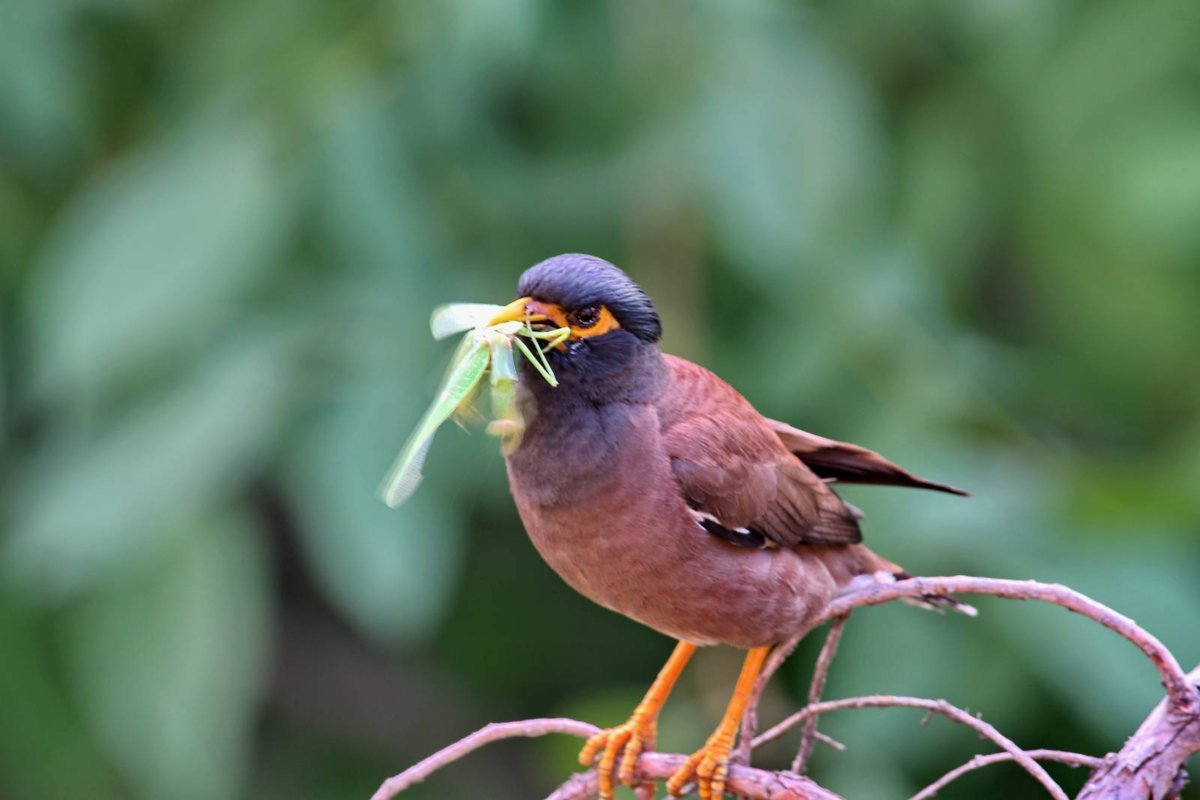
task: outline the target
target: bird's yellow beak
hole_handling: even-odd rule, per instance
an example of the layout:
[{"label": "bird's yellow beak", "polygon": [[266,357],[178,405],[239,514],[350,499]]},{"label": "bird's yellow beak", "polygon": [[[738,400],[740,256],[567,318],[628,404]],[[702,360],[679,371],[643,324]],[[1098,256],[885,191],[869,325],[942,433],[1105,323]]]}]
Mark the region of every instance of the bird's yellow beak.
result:
[{"label": "bird's yellow beak", "polygon": [[[544,303],[527,296],[515,300],[507,305],[489,321],[489,326],[512,321],[526,322],[538,325],[538,329],[544,329],[548,326],[558,329],[564,329],[569,327],[565,312],[556,304]],[[554,345],[558,349],[565,349],[565,343],[561,341]]]},{"label": "bird's yellow beak", "polygon": [[490,326],[510,321],[525,321],[527,312],[526,307],[534,298],[526,296],[516,299],[507,305],[495,316],[489,321],[488,325]]},{"label": "bird's yellow beak", "polygon": [[490,320],[489,325],[494,325],[510,321],[528,321],[532,323],[550,322],[556,327],[568,327],[565,313],[558,305],[539,302],[531,297],[522,297],[508,304],[495,316]]}]

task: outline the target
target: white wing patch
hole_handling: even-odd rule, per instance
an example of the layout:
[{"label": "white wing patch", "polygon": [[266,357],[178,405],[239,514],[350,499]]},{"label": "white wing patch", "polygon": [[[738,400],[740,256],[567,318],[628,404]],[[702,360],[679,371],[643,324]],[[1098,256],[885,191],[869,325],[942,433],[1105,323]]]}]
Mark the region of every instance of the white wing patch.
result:
[{"label": "white wing patch", "polygon": [[688,511],[696,521],[698,526],[704,528],[704,524],[705,520],[737,533],[750,534],[749,528],[741,527],[732,527],[723,523],[713,515],[703,511],[688,507]]},{"label": "white wing patch", "polygon": [[[771,549],[779,546],[775,542],[759,533],[744,527],[735,527],[727,525],[713,515],[701,510],[695,509],[689,506],[688,510],[696,522],[697,526],[707,533],[719,535],[720,537],[744,547],[753,546],[759,549]],[[715,526],[715,532],[711,526]],[[753,541],[753,545],[748,543]]]}]

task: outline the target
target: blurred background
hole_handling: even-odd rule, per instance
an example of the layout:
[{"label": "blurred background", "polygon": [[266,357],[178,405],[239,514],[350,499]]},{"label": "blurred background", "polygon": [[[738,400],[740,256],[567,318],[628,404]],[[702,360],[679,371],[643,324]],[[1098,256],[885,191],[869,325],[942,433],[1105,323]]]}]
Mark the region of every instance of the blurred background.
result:
[{"label": "blurred background", "polygon": [[[665,319],[665,348],[714,368],[772,417],[876,449],[922,474],[972,489],[971,500],[887,488],[845,490],[866,512],[868,542],[915,572],[1027,577],[1066,583],[1138,619],[1191,667],[1200,661],[1200,313],[1200,6],[1192,1],[987,0],[703,3],[393,2],[274,0],[5,0],[0,30],[0,798],[367,798],[383,778],[489,721],[566,714],[609,726],[625,719],[672,643],[573,594],[534,554],[509,499],[496,440],[450,427],[437,438],[421,492],[397,512],[374,497],[380,477],[431,396],[452,347],[429,338],[428,313],[443,301],[508,301],[523,268],[564,250],[596,253],[624,267],[653,294]],[[860,612],[849,625],[827,695],[885,692],[941,697],[976,711],[1023,745],[1102,753],[1120,746],[1162,694],[1153,668],[1127,642],[1057,608],[981,599],[979,619],[940,617],[899,605]],[[821,723],[850,750],[816,752],[814,777],[850,798],[903,798],[983,747],[968,731],[894,710],[844,712]],[[571,773],[579,741],[558,739],[497,744],[409,792],[413,798],[540,798]],[[741,654],[715,648],[701,653],[666,710],[661,746],[687,752],[702,743],[727,699]],[[819,638],[812,637],[773,684],[762,708],[766,723],[799,706]],[[974,773],[944,797],[1034,797],[1030,778],[1009,764]],[[762,766],[787,764],[796,736],[757,757]],[[1071,789],[1083,773],[1049,767]]]}]

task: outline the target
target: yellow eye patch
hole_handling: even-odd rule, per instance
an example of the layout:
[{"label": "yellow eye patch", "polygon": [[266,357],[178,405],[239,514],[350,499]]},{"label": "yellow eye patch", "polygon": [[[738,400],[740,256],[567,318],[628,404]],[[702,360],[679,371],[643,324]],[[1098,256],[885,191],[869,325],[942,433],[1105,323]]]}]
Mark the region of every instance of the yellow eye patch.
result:
[{"label": "yellow eye patch", "polygon": [[573,338],[584,338],[602,335],[616,329],[621,328],[619,322],[606,306],[601,305],[597,307],[590,307],[570,312],[565,316]]},{"label": "yellow eye patch", "polygon": [[532,300],[524,306],[525,312],[536,321],[540,318],[556,326],[570,328],[570,338],[577,339],[599,336],[621,327],[619,322],[609,309],[603,305],[589,306],[568,311],[556,304]]}]

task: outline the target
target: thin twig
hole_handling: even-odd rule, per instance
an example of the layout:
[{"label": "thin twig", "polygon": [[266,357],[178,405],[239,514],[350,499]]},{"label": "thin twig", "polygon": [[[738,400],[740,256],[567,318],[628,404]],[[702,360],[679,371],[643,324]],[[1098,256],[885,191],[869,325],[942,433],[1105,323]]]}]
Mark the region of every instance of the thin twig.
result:
[{"label": "thin twig", "polygon": [[814,740],[823,744],[841,753],[847,749],[845,744],[834,738],[818,730],[814,732]]},{"label": "thin twig", "polygon": [[757,738],[752,746],[757,746],[773,740],[808,718],[834,711],[853,708],[905,707],[917,708],[940,714],[973,729],[996,744],[1039,781],[1056,800],[1068,800],[1067,796],[1047,772],[1020,748],[991,725],[979,718],[942,700],[884,695],[874,695],[817,703],[806,707],[795,713]]},{"label": "thin twig", "polygon": [[1177,709],[1190,715],[1200,715],[1200,697],[1191,687],[1179,663],[1162,642],[1124,615],[1063,585],[1026,581],[961,576],[932,578],[918,577],[892,583],[871,584],[835,598],[808,630],[862,606],[876,605],[902,598],[918,598],[930,595],[983,594],[1018,600],[1037,600],[1060,606],[1097,622],[1124,637],[1144,652],[1159,671],[1170,702]]},{"label": "thin twig", "polygon": [[[952,770],[914,795],[910,800],[929,800],[949,784],[963,775],[986,766],[993,764],[1013,761],[1013,755],[1007,752],[976,755],[969,761]],[[1036,760],[1062,763],[1074,767],[1084,766],[1094,770],[1103,765],[1104,759],[1072,752],[1046,749],[1025,750],[1028,756]]]},{"label": "thin twig", "polygon": [[401,773],[385,780],[370,800],[390,800],[403,790],[423,781],[439,769],[490,743],[504,739],[522,737],[537,737],[557,733],[580,737],[585,739],[599,732],[600,728],[584,722],[562,718],[548,718],[502,723],[492,723],[430,756]]},{"label": "thin twig", "polygon": [[[842,633],[849,617],[849,613],[833,619],[814,668],[807,700],[809,706],[820,702],[827,680],[830,667],[836,654]],[[804,775],[808,758],[811,754],[817,731],[818,715],[814,714],[805,721],[800,744],[792,766],[792,771]]]},{"label": "thin twig", "polygon": [[[808,778],[786,771],[775,772],[739,765],[731,765],[725,792],[756,800],[844,800],[841,796],[820,786]],[[636,769],[638,775],[648,780],[665,781],[682,766],[686,757],[678,754],[644,753],[639,757]],[[574,775],[545,800],[591,800],[598,793],[598,782],[594,769]]]}]

